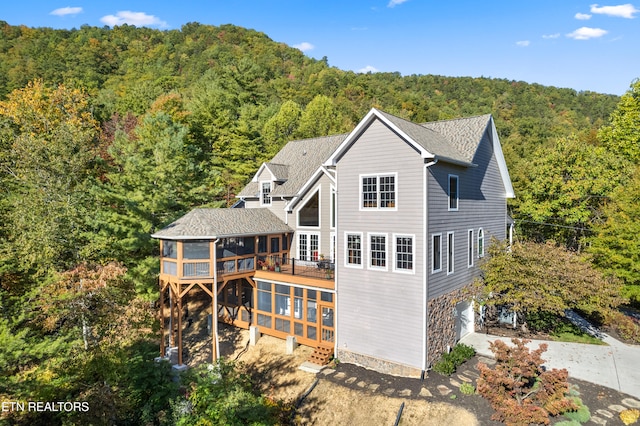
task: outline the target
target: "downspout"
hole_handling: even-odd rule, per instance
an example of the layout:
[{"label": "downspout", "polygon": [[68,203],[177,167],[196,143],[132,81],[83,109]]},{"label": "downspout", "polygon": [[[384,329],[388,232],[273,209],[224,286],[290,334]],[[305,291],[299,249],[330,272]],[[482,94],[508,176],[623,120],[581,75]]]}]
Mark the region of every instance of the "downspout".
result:
[{"label": "downspout", "polygon": [[423,241],[423,292],[424,296],[423,301],[423,310],[424,314],[423,321],[423,349],[422,372],[421,377],[423,380],[426,376],[426,372],[429,364],[428,353],[429,344],[428,329],[428,301],[429,297],[428,286],[428,278],[430,269],[429,264],[429,249],[430,245],[428,221],[428,212],[429,206],[428,197],[429,193],[428,188],[428,168],[436,164],[439,160],[435,159],[424,164],[423,175],[423,179],[424,189],[423,194],[424,198],[423,215],[423,228],[424,232]]},{"label": "downspout", "polygon": [[215,345],[215,353],[212,357],[212,361],[217,362],[219,358],[219,354],[218,323],[218,317],[217,296],[218,292],[217,279],[217,244],[220,240],[218,237],[213,244],[213,285],[212,308],[212,338],[215,340],[212,346],[213,350]]}]

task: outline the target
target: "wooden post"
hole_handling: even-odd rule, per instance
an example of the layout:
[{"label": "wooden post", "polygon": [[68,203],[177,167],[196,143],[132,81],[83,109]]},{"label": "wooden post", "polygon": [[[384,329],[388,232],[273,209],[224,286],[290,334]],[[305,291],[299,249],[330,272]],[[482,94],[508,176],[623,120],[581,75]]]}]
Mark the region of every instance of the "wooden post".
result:
[{"label": "wooden post", "polygon": [[181,365],[183,364],[183,353],[182,330],[182,298],[179,294],[178,297],[177,322],[178,328],[177,332],[178,336],[178,364]]},{"label": "wooden post", "polygon": [[160,281],[160,296],[159,300],[160,306],[160,313],[161,327],[160,329],[161,333],[160,354],[161,358],[165,356],[165,328],[164,305],[164,292],[163,283],[164,282]]},{"label": "wooden post", "polygon": [[174,300],[175,296],[173,293],[173,286],[169,282],[169,293],[170,309],[169,332],[169,347],[176,347],[174,331],[175,325],[174,319],[175,305],[176,301]]},{"label": "wooden post", "polygon": [[212,329],[211,327],[212,335],[212,364],[215,364],[217,360],[217,320],[216,322],[217,314],[217,295],[212,288],[211,316],[212,315],[211,321]]}]

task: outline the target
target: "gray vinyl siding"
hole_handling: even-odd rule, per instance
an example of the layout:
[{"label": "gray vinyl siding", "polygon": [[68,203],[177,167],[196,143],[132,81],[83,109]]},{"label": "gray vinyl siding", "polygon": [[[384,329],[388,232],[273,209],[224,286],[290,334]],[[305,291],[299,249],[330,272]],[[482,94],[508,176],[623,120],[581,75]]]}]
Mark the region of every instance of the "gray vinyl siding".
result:
[{"label": "gray vinyl siding", "polygon": [[[346,350],[422,369],[424,320],[423,267],[423,222],[424,164],[419,154],[385,126],[376,119],[337,163],[338,191],[337,276],[337,347]],[[396,174],[396,211],[360,210],[360,176],[364,174]],[[396,234],[414,235],[413,274],[394,272],[394,238]],[[369,269],[369,233],[382,233],[387,235],[387,271]],[[345,266],[345,232],[362,233],[362,258],[363,264],[361,269]]]},{"label": "gray vinyl siding", "polygon": [[[470,283],[478,273],[477,243],[478,229],[483,228],[486,248],[492,237],[503,239],[506,233],[506,208],[505,189],[499,171],[488,134],[486,134],[473,160],[477,167],[458,167],[440,162],[430,168],[428,176],[428,239],[429,243],[428,272],[428,298],[433,299]],[[431,272],[432,247],[430,235],[442,233],[442,271],[434,273]],[[448,177],[451,173],[458,176],[459,192],[459,205],[457,211],[448,211]],[[453,274],[447,275],[447,232],[455,232],[455,266]],[[474,267],[468,268],[468,230],[474,230]]]}]

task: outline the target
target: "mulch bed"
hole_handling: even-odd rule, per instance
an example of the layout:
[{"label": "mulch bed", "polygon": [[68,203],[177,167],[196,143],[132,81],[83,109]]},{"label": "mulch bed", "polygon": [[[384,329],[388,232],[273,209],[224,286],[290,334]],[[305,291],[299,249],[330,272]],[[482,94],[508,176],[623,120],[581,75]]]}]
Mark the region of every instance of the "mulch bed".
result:
[{"label": "mulch bed", "polygon": [[[477,373],[476,366],[481,357],[475,356],[459,367],[456,373],[451,378],[432,371],[424,380],[417,378],[409,378],[386,375],[351,364],[341,363],[335,367],[336,371],[345,373],[347,377],[358,377],[356,381],[348,384],[343,380],[332,380],[335,374],[326,376],[321,373],[317,376],[323,380],[330,380],[338,384],[363,392],[362,388],[357,385],[360,380],[369,383],[378,383],[381,387],[375,392],[380,393],[385,389],[392,388],[398,391],[406,389],[411,389],[411,395],[408,399],[422,398],[430,402],[444,402],[468,410],[474,414],[481,425],[498,425],[502,424],[491,419],[494,411],[486,400],[479,395],[464,395],[450,382],[452,378],[457,379],[456,375],[466,371],[473,371]],[[589,408],[592,415],[596,415],[607,420],[607,425],[624,425],[616,413],[607,407],[614,405],[620,405],[623,399],[633,397],[615,390],[569,377],[569,383],[577,389],[584,404]],[[439,385],[445,386],[454,391],[447,395],[441,395],[437,390]],[[615,415],[611,418],[605,418],[595,412],[598,410],[607,410]],[[420,391],[423,387],[427,388],[432,396],[427,397],[419,396]],[[551,424],[567,420],[563,415],[552,419]]]}]

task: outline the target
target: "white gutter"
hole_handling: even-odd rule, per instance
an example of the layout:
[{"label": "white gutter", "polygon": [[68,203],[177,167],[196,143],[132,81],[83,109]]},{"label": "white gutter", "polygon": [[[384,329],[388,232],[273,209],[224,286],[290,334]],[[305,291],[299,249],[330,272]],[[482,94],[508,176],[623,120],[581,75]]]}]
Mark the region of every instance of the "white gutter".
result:
[{"label": "white gutter", "polygon": [[423,230],[424,234],[423,239],[423,296],[423,340],[422,363],[422,370],[423,374],[427,370],[428,362],[428,321],[428,278],[430,269],[429,264],[429,254],[428,256],[430,240],[429,238],[428,215],[428,210],[429,206],[428,197],[429,193],[428,188],[428,168],[436,164],[439,160],[435,159],[434,160],[425,164],[423,171],[423,179],[424,189],[423,194],[424,198],[423,219]]}]

